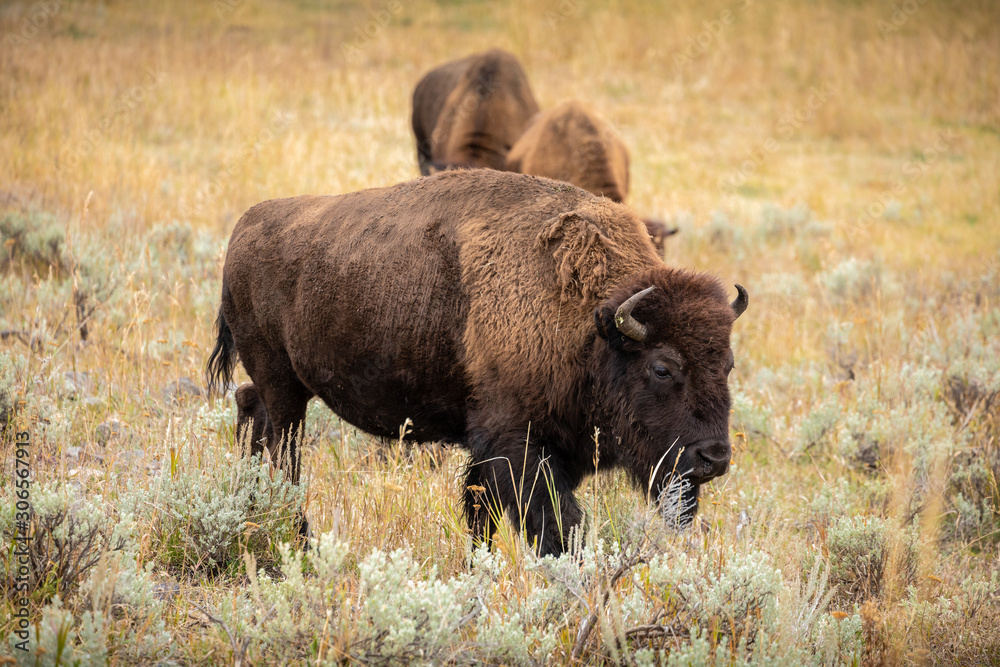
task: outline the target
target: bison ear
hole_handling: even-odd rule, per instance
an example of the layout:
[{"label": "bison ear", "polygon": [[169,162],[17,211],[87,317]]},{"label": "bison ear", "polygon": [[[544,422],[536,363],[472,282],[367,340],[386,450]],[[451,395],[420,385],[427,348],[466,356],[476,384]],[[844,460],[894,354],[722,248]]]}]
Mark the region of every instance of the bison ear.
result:
[{"label": "bison ear", "polygon": [[643,221],[645,225],[647,232],[652,240],[657,251],[662,255],[665,249],[666,239],[679,231],[678,227],[668,227],[663,221],[653,218],[644,218]]},{"label": "bison ear", "polygon": [[621,350],[624,342],[623,337],[614,322],[615,311],[608,304],[603,304],[596,309],[594,314],[596,329],[601,338],[607,340],[610,348],[616,350]]},{"label": "bison ear", "polygon": [[650,236],[658,235],[664,238],[675,235],[680,231],[678,227],[673,227],[669,226],[662,220],[655,218],[643,218],[644,223]]},{"label": "bison ear", "polygon": [[605,306],[601,306],[596,309],[594,315],[596,328],[599,335],[606,340],[609,338],[610,332],[614,327],[613,322],[613,314],[610,309]]}]

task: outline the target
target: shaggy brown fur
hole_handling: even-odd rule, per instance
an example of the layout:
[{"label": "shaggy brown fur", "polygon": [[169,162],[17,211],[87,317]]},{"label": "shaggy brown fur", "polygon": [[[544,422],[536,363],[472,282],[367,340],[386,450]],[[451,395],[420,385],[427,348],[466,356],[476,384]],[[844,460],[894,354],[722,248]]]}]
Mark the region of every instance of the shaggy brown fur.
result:
[{"label": "shaggy brown fur", "polygon": [[443,169],[458,166],[503,169],[508,151],[523,131],[529,119],[539,110],[524,71],[514,55],[498,49],[491,50],[441,65],[428,73],[416,86],[413,96],[412,125],[416,141],[419,167],[422,174],[428,175],[432,168]]},{"label": "shaggy brown fur", "polygon": [[[624,143],[606,122],[580,102],[572,100],[563,103],[552,109],[538,114],[532,119],[524,133],[511,149],[507,157],[506,170],[540,176],[567,182],[617,202],[624,202],[629,186],[629,155]],[[645,223],[650,236],[662,256],[666,237],[676,233],[676,228],[670,230],[660,221],[646,218]]]},{"label": "shaggy brown fur", "polygon": [[617,202],[623,202],[627,195],[629,184],[629,156],[624,144],[607,122],[576,100],[570,100],[535,116],[507,155],[507,170],[541,176],[570,183],[598,195],[607,197]]},{"label": "shaggy brown fur", "polygon": [[[224,269],[218,340],[208,366],[211,387],[229,379],[237,350],[270,420],[267,447],[289,440],[294,478],[298,478],[296,435],[311,397],[318,396],[343,419],[373,434],[392,438],[407,417],[412,421],[411,439],[455,442],[470,450],[465,507],[476,536],[489,536],[494,526],[488,507],[499,507],[548,554],[562,551],[566,531],[582,518],[572,492],[593,469],[595,428],[601,429],[600,467],[624,466],[644,490],[651,481],[654,498],[675,470],[696,485],[725,472],[729,459],[728,421],[730,405],[727,376],[733,362],[728,340],[736,314],[720,282],[708,275],[667,268],[657,256],[641,221],[625,207],[552,180],[488,170],[457,170],[390,187],[337,196],[310,196],[268,201],[251,208],[234,228]],[[623,336],[614,323],[615,310],[627,297],[651,285],[656,287],[632,312],[649,330],[644,343]],[[559,495],[562,532],[546,485]],[[240,418],[251,417],[256,404],[244,399]]]}]

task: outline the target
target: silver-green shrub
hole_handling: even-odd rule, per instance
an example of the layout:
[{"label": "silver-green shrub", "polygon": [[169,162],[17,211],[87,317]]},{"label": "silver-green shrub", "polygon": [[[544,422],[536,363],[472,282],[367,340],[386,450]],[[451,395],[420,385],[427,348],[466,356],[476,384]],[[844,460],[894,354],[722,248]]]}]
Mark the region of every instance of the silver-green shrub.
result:
[{"label": "silver-green shrub", "polygon": [[[46,601],[57,594],[72,594],[106,552],[120,550],[126,546],[128,535],[127,527],[109,518],[110,512],[101,500],[95,500],[83,494],[72,483],[33,483],[31,490],[32,519],[29,524],[29,538],[26,542],[30,573],[29,580],[29,594]],[[4,487],[4,494],[0,501],[0,531],[6,544],[7,537],[16,532],[14,486]],[[13,553],[5,545],[0,552],[5,574],[14,571]]]},{"label": "silver-green shrub", "polygon": [[167,654],[173,642],[163,617],[165,603],[155,598],[150,575],[151,565],[144,569],[138,566],[135,554],[129,551],[103,554],[98,564],[90,570],[88,578],[79,588],[80,594],[70,607],[65,606],[62,598],[57,594],[42,610],[40,617],[28,629],[27,652],[13,646],[20,639],[10,637],[12,652],[18,664],[86,667],[106,664],[111,651],[117,659],[127,658],[136,663],[145,663]]},{"label": "silver-green shrub", "polygon": [[914,639],[932,650],[929,664],[990,664],[995,661],[1000,640],[1000,574],[995,570],[987,577],[969,575],[959,584],[957,594],[949,596],[932,595],[929,599],[919,599],[914,589],[902,606],[913,619]]},{"label": "silver-green shrub", "polygon": [[693,556],[684,553],[656,556],[649,563],[648,577],[655,596],[670,613],[679,631],[697,626],[728,638],[731,644],[751,647],[762,629],[766,629],[774,620],[778,593],[783,586],[782,573],[773,565],[770,555],[759,550],[746,554],[729,553],[724,559],[725,567],[717,569],[714,556],[708,554]]},{"label": "silver-green shrub", "polygon": [[188,567],[222,567],[239,562],[242,548],[259,549],[270,543],[291,539],[305,495],[304,487],[292,484],[280,469],[276,470],[256,457],[246,457],[234,452],[210,447],[197,453],[191,448],[183,448],[145,487],[137,487],[122,495],[119,511],[122,517],[148,526],[157,546],[163,548],[169,561]]},{"label": "silver-green shrub", "polygon": [[830,524],[826,538],[826,546],[829,553],[830,580],[837,588],[837,600],[842,604],[859,603],[872,598],[878,598],[886,587],[890,554],[893,549],[898,550],[895,566],[895,573],[906,586],[916,578],[917,548],[915,530],[906,534],[886,520],[875,516],[855,516],[851,517],[840,517]]},{"label": "silver-green shrub", "polygon": [[831,394],[812,407],[807,415],[799,424],[797,437],[799,450],[807,451],[823,442],[834,429],[844,413],[837,394]]},{"label": "silver-green shrub", "polygon": [[14,417],[15,405],[18,395],[17,379],[19,373],[23,373],[27,360],[21,355],[3,351],[0,355],[0,435],[4,434],[8,424]]},{"label": "silver-green shrub", "polygon": [[52,215],[34,212],[25,214],[13,211],[0,214],[0,243],[4,248],[4,252],[0,252],[0,270],[7,270],[12,259],[24,263],[30,272],[35,270],[41,275],[47,274],[47,267],[52,266],[56,271],[68,269],[69,265],[65,251],[65,234]]},{"label": "silver-green shrub", "polygon": [[818,276],[819,282],[825,289],[831,301],[838,306],[869,297],[879,289],[882,278],[882,270],[879,263],[872,261],[860,260],[854,257],[849,257],[827,271]]},{"label": "silver-green shrub", "polygon": [[[787,581],[766,551],[751,550],[743,553],[727,548],[723,553],[690,556],[682,553],[664,554],[651,561],[647,580],[637,573],[636,586],[644,586],[659,612],[660,632],[645,635],[659,640],[635,644],[632,657],[636,665],[674,665],[678,666],[723,665],[827,665],[856,664],[861,652],[860,635],[861,621],[857,614],[838,620],[826,613],[833,591],[829,590],[826,563],[818,558],[807,577],[799,581]],[[648,634],[653,625],[643,627]]]},{"label": "silver-green shrub", "polygon": [[[462,637],[464,632],[474,627],[476,619],[491,600],[492,583],[499,566],[495,557],[485,550],[475,553],[470,571],[449,579],[440,578],[433,567],[425,572],[403,549],[387,553],[375,550],[356,566],[356,576],[345,564],[350,553],[349,546],[329,531],[312,540],[309,553],[292,550],[287,544],[280,547],[282,579],[276,581],[262,572],[252,574],[250,591],[222,604],[217,619],[236,640],[240,651],[253,650],[265,660],[281,662],[305,658],[312,664],[340,664],[346,659],[371,664],[468,664],[476,661],[475,643]],[[499,640],[502,644],[483,647],[494,655],[520,657],[510,644],[515,635],[522,652],[530,650],[522,627],[499,627],[491,619],[477,644]]]},{"label": "silver-green shrub", "polygon": [[78,626],[72,612],[64,607],[61,599],[57,595],[49,605],[45,606],[37,623],[29,627],[28,652],[13,648],[12,652],[18,665],[37,667],[96,667],[105,665],[107,660],[107,646],[106,642],[107,620],[102,612],[84,612]]},{"label": "silver-green shrub", "polygon": [[419,565],[405,551],[397,550],[387,554],[375,551],[359,564],[360,594],[362,598],[357,618],[356,637],[352,643],[351,655],[362,662],[381,664],[437,664],[450,662],[467,648],[460,639],[460,630],[474,620],[482,605],[476,593],[481,583],[475,575],[460,575],[448,581],[441,580],[432,566],[424,576],[418,576]]},{"label": "silver-green shrub", "polygon": [[109,624],[115,626],[115,633],[109,633],[109,642],[113,641],[117,649],[116,654],[140,661],[147,661],[166,654],[171,647],[172,639],[167,630],[164,618],[167,604],[156,596],[152,576],[154,562],[149,562],[144,568],[139,565],[134,549],[128,549],[106,556],[92,571],[89,578],[81,587],[81,594],[90,610],[110,619]]},{"label": "silver-green shrub", "polygon": [[773,410],[761,402],[757,402],[746,392],[739,388],[734,388],[732,400],[733,415],[731,419],[734,428],[743,433],[749,438],[754,436],[768,438],[773,434]]}]

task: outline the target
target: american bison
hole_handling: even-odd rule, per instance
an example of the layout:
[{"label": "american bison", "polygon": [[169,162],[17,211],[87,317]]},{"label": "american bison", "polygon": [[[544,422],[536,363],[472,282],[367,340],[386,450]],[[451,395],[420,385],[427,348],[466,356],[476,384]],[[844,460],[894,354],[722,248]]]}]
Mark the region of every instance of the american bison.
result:
[{"label": "american bison", "polygon": [[577,100],[569,100],[533,117],[527,128],[511,149],[507,157],[506,170],[564,181],[617,202],[625,201],[629,185],[629,156],[625,145],[608,123]]},{"label": "american bison", "polygon": [[[531,119],[527,128],[511,149],[507,157],[506,170],[545,177],[567,182],[617,202],[624,202],[629,188],[629,155],[624,143],[607,122],[580,102],[571,100],[538,114]],[[644,219],[648,232],[662,255],[665,239],[678,231],[667,227],[661,220]]]},{"label": "american bison", "polygon": [[503,170],[508,151],[523,131],[528,121],[539,109],[524,71],[515,56],[503,50],[493,49],[445,64],[428,72],[415,88],[413,96],[412,125],[416,141],[419,167],[422,174],[428,175],[432,168],[441,169],[453,167],[482,167]]},{"label": "american bison", "polygon": [[210,389],[228,384],[238,355],[253,382],[237,392],[243,428],[252,426],[272,453],[287,442],[294,479],[298,479],[297,437],[310,399],[317,395],[344,420],[376,436],[395,437],[408,417],[413,440],[455,442],[469,451],[464,505],[475,537],[490,538],[499,507],[546,555],[562,552],[567,531],[582,519],[572,491],[595,469],[595,429],[599,429],[599,468],[623,467],[654,499],[675,475],[691,482],[685,499],[695,511],[699,485],[726,472],[730,460],[728,375],[733,366],[730,330],[748,303],[743,287],[731,303],[722,284],[710,275],[664,266],[639,219],[625,207],[561,182],[492,170],[455,170],[393,186],[337,196],[306,196],[262,202],[246,212],[233,230],[224,267],[217,342],[207,365]]}]

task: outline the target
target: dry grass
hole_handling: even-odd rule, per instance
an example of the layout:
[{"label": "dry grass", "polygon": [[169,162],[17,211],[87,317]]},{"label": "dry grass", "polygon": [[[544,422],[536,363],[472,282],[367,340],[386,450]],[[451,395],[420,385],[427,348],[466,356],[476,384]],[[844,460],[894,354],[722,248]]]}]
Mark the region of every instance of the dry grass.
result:
[{"label": "dry grass", "polygon": [[[702,517],[711,529],[683,539],[722,562],[748,550],[747,532],[789,581],[809,581],[812,560],[830,557],[829,538],[839,516],[866,515],[917,536],[917,561],[911,577],[902,536],[891,538],[876,596],[842,603],[863,627],[864,662],[1000,663],[1000,588],[970,594],[967,580],[988,581],[997,571],[1000,494],[995,478],[963,472],[975,461],[1000,466],[1000,402],[970,370],[954,385],[956,340],[995,355],[1000,284],[1000,6],[991,2],[902,2],[916,11],[894,17],[892,3],[758,1],[654,3],[625,0],[490,3],[412,0],[336,3],[221,0],[213,3],[19,3],[0,9],[0,212],[45,211],[64,232],[64,254],[49,276],[27,240],[11,241],[0,282],[0,329],[7,330],[0,351],[27,358],[9,384],[26,402],[18,417],[35,433],[34,474],[39,481],[70,479],[110,503],[154,473],[125,461],[136,452],[169,463],[171,446],[207,454],[233,446],[231,429],[194,419],[204,399],[165,399],[161,389],[179,377],[199,378],[210,346],[225,239],[241,212],[263,199],[306,193],[341,193],[417,177],[408,96],[422,72],[445,60],[495,44],[520,55],[543,107],[574,96],[588,101],[614,124],[632,151],[632,207],[676,221],[683,231],[668,244],[668,263],[711,271],[749,288],[752,305],[737,327],[734,388],[747,402],[734,418],[735,470],[709,487]],[[416,561],[448,577],[467,571],[468,540],[459,506],[461,452],[376,453],[379,446],[316,406],[311,411],[307,511],[315,530],[338,529],[359,563],[372,549],[408,548]],[[181,594],[166,616],[179,661],[228,663],[232,647],[191,605],[215,605],[246,585],[240,563],[220,576],[169,568],[161,553],[139,550],[160,579],[180,582]],[[589,482],[583,496],[606,539],[625,538],[642,501],[620,476]],[[512,560],[496,587],[501,600],[526,599],[538,580],[516,535],[503,531],[497,548]],[[572,616],[551,661],[598,661],[610,655],[597,630],[574,658],[580,616]],[[974,526],[955,501],[956,492],[986,500],[993,513]],[[907,393],[920,367],[938,373],[938,394]],[[95,429],[112,417],[126,424],[129,435],[100,445]],[[65,373],[86,371],[94,384],[75,395],[65,389]],[[77,327],[78,294],[93,308],[84,342]],[[939,599],[954,601],[954,616],[927,606]],[[5,440],[4,494],[13,463]],[[849,445],[855,436],[869,448],[858,458]],[[824,405],[833,425],[822,429]],[[110,659],[130,662],[120,649]]]}]

